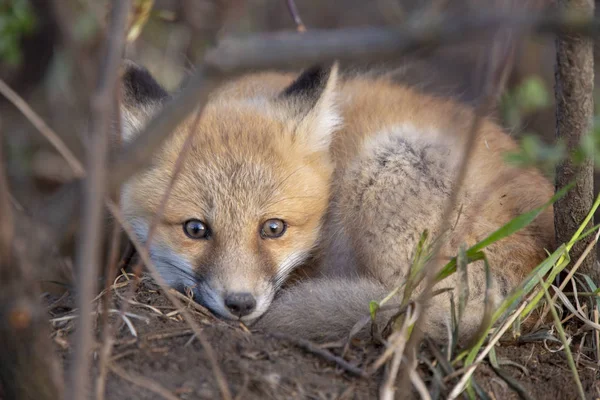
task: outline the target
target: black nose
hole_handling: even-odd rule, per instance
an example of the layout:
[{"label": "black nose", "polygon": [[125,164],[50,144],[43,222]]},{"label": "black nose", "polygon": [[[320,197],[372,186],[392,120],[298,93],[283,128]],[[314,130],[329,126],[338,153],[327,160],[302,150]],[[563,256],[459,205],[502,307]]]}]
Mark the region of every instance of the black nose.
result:
[{"label": "black nose", "polygon": [[245,316],[249,314],[255,309],[256,305],[256,299],[249,293],[243,293],[232,293],[227,295],[224,301],[226,306],[230,311],[234,315],[241,317]]}]

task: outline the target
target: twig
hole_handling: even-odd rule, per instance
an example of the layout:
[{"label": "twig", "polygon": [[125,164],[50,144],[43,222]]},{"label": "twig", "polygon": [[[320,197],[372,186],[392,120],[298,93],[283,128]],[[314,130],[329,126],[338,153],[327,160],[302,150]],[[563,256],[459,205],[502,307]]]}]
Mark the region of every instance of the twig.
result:
[{"label": "twig", "polygon": [[[407,343],[410,336],[409,329],[419,317],[420,312],[418,303],[410,306],[403,321],[401,328],[394,332],[390,340],[390,344],[384,353],[373,365],[370,369],[372,373],[378,369],[385,361],[390,354],[394,353],[385,377],[380,388],[380,398],[383,400],[393,400],[394,396],[396,379],[403,359]],[[412,376],[412,372],[416,367],[416,357],[412,357],[413,364],[408,366],[409,376]]]},{"label": "twig", "polygon": [[185,328],[187,329],[182,329],[175,331],[161,332],[157,332],[150,334],[145,337],[145,340],[149,341],[160,340],[176,337],[191,335],[194,333],[192,329],[189,329]]},{"label": "twig", "polygon": [[2,144],[3,135],[0,130],[0,217],[2,222],[0,225],[0,262],[8,262],[12,257],[12,248],[14,232],[14,220],[11,203],[9,187],[5,172],[4,164],[3,143]]},{"label": "twig", "polygon": [[330,352],[317,346],[317,345],[307,340],[281,333],[275,332],[273,333],[269,333],[268,335],[277,339],[286,340],[299,347],[324,359],[334,363],[346,371],[354,375],[364,378],[370,377],[368,373],[362,369],[351,364],[342,358],[334,355]]},{"label": "twig", "polygon": [[[107,364],[111,355],[114,341],[114,332],[111,331],[108,319],[108,310],[112,302],[112,297],[110,294],[111,283],[117,272],[117,265],[119,261],[119,250],[121,241],[120,226],[114,223],[111,235],[111,240],[108,257],[108,267],[104,273],[105,284],[103,302],[103,313],[101,317],[101,325],[102,329],[101,338],[101,342],[102,348],[100,352],[99,363],[99,372],[96,381],[96,400],[104,400],[106,378],[108,371]],[[121,120],[120,110],[121,100],[121,94],[120,85],[117,85],[114,96],[115,100],[115,105],[113,111],[117,117],[117,121]],[[121,128],[120,124],[116,124],[115,142],[119,145],[121,144]],[[114,194],[116,202],[119,202],[120,194],[118,191]]]},{"label": "twig", "polygon": [[193,308],[204,316],[212,318],[213,320],[217,320],[211,312],[203,306],[183,294],[179,292],[174,289],[169,289],[169,291],[172,295],[188,305]]},{"label": "twig", "polygon": [[410,379],[419,394],[421,399],[424,400],[431,400],[431,397],[429,393],[425,384],[414,367],[410,369]]},{"label": "twig", "polygon": [[597,35],[600,30],[600,20],[582,19],[573,14],[552,15],[516,13],[494,14],[479,13],[475,15],[466,15],[459,18],[433,18],[422,20],[417,24],[406,24],[400,27],[384,28],[350,28],[330,30],[310,30],[300,35],[290,32],[283,32],[253,35],[242,39],[224,39],[217,48],[208,52],[205,59],[207,67],[223,74],[236,74],[251,70],[269,68],[296,68],[300,65],[356,60],[383,61],[417,49],[431,48],[460,41],[467,35],[479,35],[505,28],[511,28],[534,33],[554,33],[563,31],[574,32],[590,36]]},{"label": "twig", "polygon": [[497,343],[506,331],[519,316],[520,314],[525,308],[528,303],[526,300],[521,305],[503,325],[497,329],[487,345],[478,356],[474,363],[468,367],[465,373],[457,384],[453,389],[448,397],[449,400],[455,399],[464,389],[468,381],[474,372],[477,366],[484,360],[487,355]]},{"label": "twig", "polygon": [[[192,125],[180,152],[176,160],[170,180],[162,196],[158,209],[153,217],[149,228],[145,248],[149,252],[152,237],[159,221],[163,214],[175,183],[183,167],[185,159],[189,153],[195,132],[195,128],[199,121],[202,112],[198,110],[195,120]],[[106,370],[106,364],[110,355],[110,348],[101,352],[100,367],[100,373],[98,377],[97,392],[97,399],[102,400]],[[129,287],[128,291],[123,295],[123,312],[133,303],[130,300],[138,287],[139,281],[136,279]],[[112,347],[112,340],[107,340],[109,336],[114,336],[116,332],[117,326],[115,325],[111,331],[108,330],[108,326],[103,326],[103,337],[105,340],[102,346]],[[141,258],[132,269],[135,272],[141,270],[143,261]],[[112,234],[118,238],[118,224],[115,224],[115,229]],[[193,303],[197,305],[197,310],[203,309],[203,314],[208,315],[210,314],[198,304]],[[113,270],[113,264],[114,260],[111,260],[111,266],[109,270],[109,275]],[[109,297],[105,298],[105,307],[108,306]],[[109,293],[109,281],[107,278],[107,288],[106,293]],[[178,292],[172,291],[173,296],[180,295]],[[111,251],[116,250],[115,246]]]},{"label": "twig", "polygon": [[[451,217],[458,204],[460,191],[466,177],[471,156],[475,147],[476,138],[484,120],[484,116],[488,114],[492,107],[506,80],[512,65],[512,57],[514,49],[510,35],[505,32],[498,32],[491,52],[492,58],[490,68],[484,75],[485,80],[484,94],[473,115],[473,121],[465,142],[461,162],[450,197],[447,201],[444,213],[442,215],[446,216],[441,223],[440,232],[446,232],[451,226]],[[424,268],[426,272],[424,289],[418,298],[417,303],[424,306],[430,297],[435,283],[435,278],[439,269],[437,257],[443,243],[438,240],[433,249],[429,265]],[[428,314],[425,308],[416,322],[414,330],[410,337],[407,347],[410,351],[409,356],[417,355],[417,349],[422,337],[421,326],[424,320],[421,316]],[[402,380],[404,384],[411,378],[405,373]],[[508,61],[502,62],[498,58],[504,56]]]},{"label": "twig", "polygon": [[137,386],[148,390],[161,396],[165,399],[170,400],[181,400],[176,395],[159,384],[154,380],[145,377],[140,375],[125,371],[125,370],[113,363],[109,363],[108,368],[117,376],[123,379],[128,381]]},{"label": "twig", "polygon": [[[109,335],[104,335],[104,332],[108,330],[108,312],[104,312],[101,316],[104,320],[102,340],[99,355],[99,360],[98,375],[96,381],[96,400],[104,400],[105,396],[106,382],[109,366],[109,361],[112,352],[114,341],[113,337]],[[108,302],[107,297],[104,302]]]},{"label": "twig", "polygon": [[[597,368],[600,367],[600,330],[594,330],[594,334],[596,363]],[[593,310],[593,314],[594,322],[599,325],[599,310],[597,305],[595,305]]]},{"label": "twig", "polygon": [[24,99],[11,89],[4,81],[0,79],[0,93],[12,103],[36,128],[52,145],[67,162],[78,178],[79,177],[83,177],[85,172],[82,164],[66,145],[62,140],[24,100]]},{"label": "twig", "polygon": [[146,249],[137,239],[131,227],[126,221],[118,207],[112,201],[108,200],[106,204],[115,219],[124,229],[154,279],[161,288],[167,298],[176,308],[181,309],[181,314],[190,327],[194,332],[195,337],[198,339],[212,367],[212,370],[224,400],[231,400],[232,397],[224,375],[220,367],[214,350],[205,337],[198,325],[184,306],[179,301],[176,297],[172,295],[167,284],[165,283],[151,259]]},{"label": "twig", "polygon": [[301,18],[297,9],[297,7],[294,0],[286,0],[286,3],[290,14],[293,20],[296,25],[297,29],[298,32],[302,33],[306,31],[306,28]]},{"label": "twig", "polygon": [[[595,246],[598,242],[600,238],[600,231],[598,231],[593,240],[590,241],[574,265],[570,270],[567,276],[563,281],[559,287],[557,292],[552,296],[552,302],[555,303],[558,297],[558,291],[563,291],[567,284],[571,281],[573,276],[582,264],[585,259]],[[534,329],[536,329],[542,324],[550,310],[547,306],[543,311],[536,324]]]},{"label": "twig", "polygon": [[211,75],[206,72],[204,67],[199,67],[187,86],[174,100],[166,104],[162,111],[150,121],[142,133],[130,144],[117,154],[111,162],[114,167],[110,168],[110,188],[116,188],[146,164],[148,160],[184,119],[193,111],[201,113],[207,102],[211,89],[219,83],[220,79],[206,79]]},{"label": "twig", "polygon": [[[146,239],[145,246],[146,250],[149,251],[154,234],[159,222],[164,214],[168,201],[176,181],[182,170],[186,159],[190,151],[196,133],[196,129],[200,120],[202,113],[202,107],[200,107],[197,112],[194,120],[191,126],[184,142],[181,147],[179,154],[174,164],[170,179],[161,198],[159,205],[151,220]],[[134,272],[142,268],[142,261],[141,258],[133,268]],[[135,285],[131,287],[135,290]]]},{"label": "twig", "polygon": [[563,346],[565,355],[567,359],[567,362],[571,370],[576,386],[578,390],[580,399],[585,400],[587,397],[582,385],[577,368],[570,347],[571,338],[567,339],[559,317],[549,293],[546,288],[542,277],[538,275],[539,284],[544,293],[546,300],[551,311],[556,329]]},{"label": "twig", "polygon": [[89,377],[90,351],[92,344],[92,301],[97,289],[97,278],[99,267],[104,215],[103,199],[106,192],[106,163],[108,147],[108,131],[112,108],[112,98],[118,77],[118,71],[124,46],[125,29],[131,4],[130,0],[114,1],[108,34],[103,66],[100,71],[95,91],[91,99],[91,125],[92,133],[88,153],[88,171],[82,217],[85,222],[77,251],[77,281],[78,293],[77,300],[80,316],[75,342],[75,349],[70,382],[71,386],[67,394],[67,399],[77,400],[87,397]]}]

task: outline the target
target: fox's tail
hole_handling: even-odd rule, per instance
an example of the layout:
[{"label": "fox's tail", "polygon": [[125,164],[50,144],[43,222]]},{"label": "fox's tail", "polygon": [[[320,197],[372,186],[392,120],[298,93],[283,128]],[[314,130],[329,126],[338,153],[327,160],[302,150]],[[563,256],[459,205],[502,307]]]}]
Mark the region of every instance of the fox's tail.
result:
[{"label": "fox's tail", "polygon": [[[368,279],[321,278],[304,281],[282,291],[265,314],[253,327],[269,332],[279,332],[319,342],[334,341],[347,337],[356,323],[364,317],[369,315],[369,301],[382,299],[388,293],[384,286]],[[366,334],[369,330],[363,329],[362,335]]]},{"label": "fox's tail", "polygon": [[[282,291],[265,314],[253,327],[268,332],[278,332],[318,342],[336,341],[347,338],[358,322],[369,317],[369,301],[382,299],[391,291],[377,281],[365,278],[321,278],[307,280]],[[447,340],[451,325],[450,293],[443,293],[431,298],[425,312],[423,329],[429,337],[437,341]],[[485,291],[478,288],[470,299],[460,324],[459,337],[461,341],[469,339],[476,333],[482,322],[484,315]],[[379,327],[383,327],[392,315],[398,311],[399,296],[394,297],[383,311],[377,312],[377,322]],[[370,323],[366,323],[354,337],[365,339],[370,336]],[[499,291],[495,288],[491,294],[498,301]]]}]

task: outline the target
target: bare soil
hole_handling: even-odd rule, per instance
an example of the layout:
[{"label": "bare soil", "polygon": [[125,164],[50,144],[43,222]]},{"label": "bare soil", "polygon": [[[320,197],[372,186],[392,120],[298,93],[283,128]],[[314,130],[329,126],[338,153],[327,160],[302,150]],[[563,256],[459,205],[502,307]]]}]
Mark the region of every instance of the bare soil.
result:
[{"label": "bare soil", "polygon": [[[207,399],[220,398],[218,386],[205,352],[186,322],[155,285],[149,281],[142,280],[133,298],[140,303],[127,305],[131,329],[119,314],[113,312],[107,320],[118,327],[105,381],[106,399]],[[383,375],[381,370],[369,378],[357,377],[342,369],[335,363],[297,346],[293,341],[277,338],[228,324],[187,305],[188,309],[202,328],[202,332],[213,348],[235,399],[376,399]],[[474,376],[476,384],[492,399],[578,399],[576,386],[562,351],[549,351],[558,347],[555,342],[545,347],[541,341],[522,345],[506,344],[497,347],[496,354],[501,371],[497,374],[488,362],[479,366]],[[60,299],[52,299],[49,310],[53,319],[53,337],[65,369],[68,369],[74,338],[74,319],[65,320],[60,318],[72,315],[72,298],[67,296]],[[432,367],[439,372],[438,363],[425,345],[419,369],[434,398],[445,398],[460,377],[437,378],[430,372]],[[354,342],[344,358],[352,364],[364,368],[381,355],[383,348],[374,344]],[[600,382],[598,372],[580,356],[579,373],[588,398],[600,399]],[[100,325],[98,325],[98,346],[94,354],[94,385],[99,382]],[[325,346],[332,354],[341,355],[343,344],[332,344]],[[416,397],[412,390],[399,389],[397,398]],[[115,296],[116,308],[124,303],[122,299]],[[123,296],[128,291],[121,287],[118,292]],[[144,305],[154,306],[153,310]]]}]

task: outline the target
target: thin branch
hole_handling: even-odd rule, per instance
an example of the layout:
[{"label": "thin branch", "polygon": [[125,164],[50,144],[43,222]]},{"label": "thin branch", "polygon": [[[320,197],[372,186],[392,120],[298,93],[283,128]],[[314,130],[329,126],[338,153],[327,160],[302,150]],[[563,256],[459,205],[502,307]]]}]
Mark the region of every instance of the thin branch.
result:
[{"label": "thin branch", "polygon": [[[474,112],[472,124],[464,145],[461,163],[449,198],[446,203],[445,209],[442,215],[446,216],[441,223],[440,232],[445,233],[451,228],[454,211],[458,205],[462,186],[467,174],[470,160],[475,147],[476,138],[487,114],[491,111],[499,94],[503,88],[513,64],[514,45],[511,31],[500,31],[496,35],[491,52],[492,59],[488,69],[484,75],[484,95]],[[423,315],[427,315],[426,305],[432,294],[433,289],[436,283],[435,278],[440,269],[445,264],[439,262],[438,255],[443,244],[441,240],[435,243],[430,260],[424,268],[426,275],[424,281],[424,288],[417,300],[417,304],[424,308],[424,312],[420,314],[415,324],[415,328],[412,333],[407,344],[407,353],[411,359],[418,353],[418,347],[421,341],[423,333],[420,328],[424,322]],[[407,383],[410,379],[410,368],[402,376],[403,387],[408,387]],[[413,360],[409,359],[408,365],[412,365]]]},{"label": "thin branch", "polygon": [[75,400],[87,397],[90,365],[90,351],[93,341],[92,300],[96,292],[102,237],[105,185],[106,187],[106,162],[108,149],[109,123],[111,117],[113,93],[116,86],[125,40],[125,30],[131,4],[130,0],[115,1],[111,15],[104,61],[99,76],[95,92],[91,99],[91,119],[92,133],[87,156],[89,163],[82,217],[85,222],[78,248],[77,259],[77,283],[78,293],[77,300],[80,316],[75,342],[75,350],[70,382],[71,386],[66,398]]},{"label": "thin branch", "polygon": [[485,348],[480,353],[473,364],[469,366],[457,384],[453,389],[447,399],[455,399],[465,388],[466,384],[479,364],[484,360],[487,355],[494,347],[503,335],[512,325],[515,320],[519,317],[520,313],[524,310],[528,303],[526,300],[507,320],[504,324],[495,330],[494,334]]},{"label": "thin branch", "polygon": [[294,0],[286,0],[286,3],[290,14],[296,26],[298,32],[302,33],[306,31],[306,27],[303,22],[301,18],[297,9],[297,7]]},{"label": "thin branch", "polygon": [[317,355],[328,361],[335,363],[346,371],[354,375],[364,378],[369,377],[369,374],[364,370],[349,363],[342,358],[334,355],[328,351],[307,340],[276,332],[274,333],[269,333],[269,336],[279,339],[288,341],[297,346],[309,352]]},{"label": "thin branch", "polygon": [[61,139],[27,103],[2,80],[0,78],[0,93],[12,103],[36,128],[51,144],[67,162],[78,178],[85,175],[84,169],[82,164]]},{"label": "thin branch", "polygon": [[[102,304],[103,308],[103,313],[101,317],[101,325],[102,329],[101,338],[102,348],[100,352],[98,372],[98,376],[96,380],[96,400],[104,400],[109,359],[112,353],[116,326],[112,330],[108,318],[108,311],[112,303],[112,296],[110,296],[110,290],[112,285],[112,281],[116,275],[119,259],[119,252],[121,241],[121,233],[120,226],[115,223],[111,233],[111,240],[108,257],[108,267],[105,272],[104,276],[105,280],[104,297]],[[117,121],[121,120],[120,110],[121,100],[121,90],[120,85],[117,85],[114,95],[115,102],[113,111]],[[116,132],[114,138],[117,145],[121,145],[121,124],[116,124],[115,128]],[[120,200],[120,193],[117,191],[114,195],[114,199],[117,204]],[[129,301],[124,304],[128,305]]]},{"label": "thin branch", "polygon": [[2,222],[0,225],[0,260],[6,260],[7,263],[12,257],[12,247],[14,232],[14,217],[13,215],[9,189],[4,166],[3,144],[2,142],[3,136],[0,130],[0,219]]},{"label": "thin branch", "polygon": [[153,119],[135,141],[128,145],[111,160],[110,177],[110,188],[113,189],[119,186],[147,163],[150,158],[154,153],[178,126],[181,122],[195,110],[200,113],[207,103],[210,90],[217,82],[213,80],[208,80],[204,68],[200,67],[184,89],[175,100],[166,104],[162,112]]},{"label": "thin branch", "polygon": [[[184,166],[185,161],[192,147],[193,142],[202,113],[202,107],[196,113],[195,119],[190,127],[185,140],[182,145],[178,156],[174,164],[170,179],[160,201],[158,208],[151,221],[148,231],[145,246],[148,251],[150,248],[151,242],[158,224],[162,217],[175,184]],[[132,270],[136,271],[140,266],[141,262]]]},{"label": "thin branch", "polygon": [[210,318],[217,323],[219,321],[224,322],[218,319],[206,308],[200,304],[194,301],[192,298],[188,297],[174,289],[169,289],[169,292],[176,298],[187,304],[190,307],[204,316]]},{"label": "thin branch", "polygon": [[194,332],[194,334],[200,343],[211,365],[213,374],[221,392],[223,400],[231,400],[232,398],[227,382],[218,362],[215,351],[205,337],[202,331],[191,315],[188,311],[171,292],[169,287],[163,279],[152,261],[146,248],[137,239],[131,227],[126,221],[118,207],[112,201],[108,200],[106,204],[109,210],[117,222],[123,227],[144,263],[150,272],[153,278],[160,287],[167,298],[175,307],[181,310],[181,314],[190,327]]},{"label": "thin branch", "polygon": [[[177,178],[182,170],[186,157],[189,153],[196,128],[202,112],[198,111],[195,120],[191,126],[185,141],[175,163],[168,185],[163,194],[158,208],[151,221],[145,245],[145,251],[149,252],[151,241],[157,226],[164,212],[169,198]],[[103,347],[101,352],[98,382],[96,389],[97,393],[97,399],[102,400],[104,397],[104,388],[107,364],[112,350],[113,338],[119,325],[113,325],[112,329],[109,329],[106,313],[103,316]],[[127,292],[123,296],[126,301],[123,303],[122,312],[126,312],[131,303],[130,301],[138,287],[139,279],[136,279],[129,287]],[[132,266],[132,271],[136,274],[140,271],[143,265],[143,260],[140,258],[136,265]],[[119,238],[119,225],[115,224],[113,232],[113,241]],[[112,276],[107,276],[105,293],[110,293],[110,282]],[[105,310],[111,298],[107,296],[104,302]],[[108,271],[114,271],[112,263]],[[204,309],[204,314],[209,315],[208,311]],[[180,293],[172,292],[173,296]],[[116,250],[113,243],[113,250]]]},{"label": "thin branch", "polygon": [[[568,283],[572,281],[574,275],[582,264],[591,251],[594,249],[600,238],[600,231],[598,231],[594,238],[589,242],[584,250],[580,255],[578,259],[570,270],[566,277],[563,280],[557,292],[556,291],[552,297],[552,302],[555,303],[558,297],[558,292],[559,291],[562,292],[565,288]],[[546,306],[539,317],[534,330],[536,329],[546,321],[546,315],[550,312],[550,308]]]},{"label": "thin branch", "polygon": [[[183,144],[182,149],[177,158],[168,184],[163,194],[158,208],[151,221],[145,245],[145,251],[149,252],[151,241],[158,223],[164,212],[168,200],[177,178],[183,168],[184,162],[192,143],[196,127],[202,112],[198,112],[195,119]],[[109,330],[107,325],[103,325],[103,351],[101,352],[100,367],[100,373],[98,378],[97,393],[97,398],[100,400],[103,398],[103,389],[107,363],[110,356],[113,341],[108,339],[115,336],[118,325],[114,325],[113,329]],[[130,300],[134,294],[138,287],[139,279],[131,284],[123,297],[125,300],[121,311],[125,313],[131,303]],[[143,265],[143,260],[141,259],[132,267],[132,271],[136,274],[140,271]],[[113,240],[119,237],[119,226],[115,223],[113,234]],[[106,293],[110,293],[110,280],[113,276],[107,276],[106,287]],[[104,303],[106,309],[110,300],[107,296]],[[107,324],[106,318],[103,318],[104,324]],[[111,263],[110,271],[114,270]]]}]

